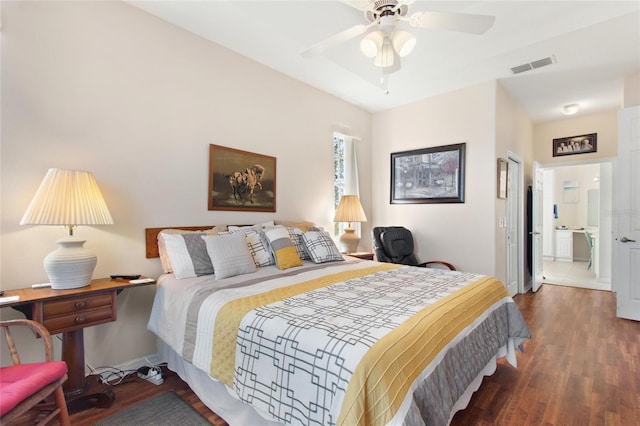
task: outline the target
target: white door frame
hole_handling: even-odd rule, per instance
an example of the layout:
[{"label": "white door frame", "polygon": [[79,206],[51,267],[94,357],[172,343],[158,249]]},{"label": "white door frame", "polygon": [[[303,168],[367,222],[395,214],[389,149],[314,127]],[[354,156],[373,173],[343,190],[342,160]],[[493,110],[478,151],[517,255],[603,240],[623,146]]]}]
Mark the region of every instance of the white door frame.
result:
[{"label": "white door frame", "polygon": [[[604,232],[609,228],[604,228],[600,230],[598,238],[599,238],[600,254],[598,261],[603,262],[602,253],[602,248],[608,248],[608,265],[609,270],[601,270],[601,275],[604,275],[598,281],[604,285],[609,285],[611,281],[610,267],[613,257],[611,229],[609,232]],[[615,158],[607,157],[593,159],[579,160],[541,164],[540,163],[540,168],[545,169],[554,169],[563,167],[596,164],[609,164],[613,166],[615,162]],[[603,207],[600,207],[600,217],[603,217]],[[601,198],[603,195],[603,191],[601,190]],[[613,205],[610,207],[613,209]]]},{"label": "white door frame", "polygon": [[543,202],[543,168],[538,162],[534,161],[532,177],[533,181],[532,190],[532,219],[531,236],[532,242],[531,246],[532,252],[532,261],[531,286],[532,292],[536,292],[543,284],[543,263],[542,240],[543,236],[542,217],[542,211],[541,207]]},{"label": "white door frame", "polygon": [[[525,281],[524,277],[525,273],[525,246],[526,242],[525,233],[525,197],[524,184],[523,161],[519,156],[508,150],[507,155],[508,161],[518,164],[518,175],[511,181],[516,183],[517,192],[515,197],[508,197],[507,202],[506,211],[508,212],[513,205],[510,203],[517,203],[516,208],[517,212],[516,216],[517,220],[515,235],[517,239],[515,243],[517,248],[517,258],[512,260],[511,265],[507,264],[507,278],[509,277],[508,270],[513,267],[517,268],[518,283],[517,288],[517,293],[525,293]],[[509,170],[510,175],[513,172]]]}]

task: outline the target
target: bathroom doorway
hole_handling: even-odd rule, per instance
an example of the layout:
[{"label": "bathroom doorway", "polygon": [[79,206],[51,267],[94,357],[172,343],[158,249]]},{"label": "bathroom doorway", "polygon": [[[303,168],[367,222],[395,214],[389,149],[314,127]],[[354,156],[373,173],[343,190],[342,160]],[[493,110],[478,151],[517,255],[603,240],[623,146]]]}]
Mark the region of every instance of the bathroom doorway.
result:
[{"label": "bathroom doorway", "polygon": [[598,162],[579,162],[563,164],[544,165],[543,222],[543,274],[545,283],[601,290],[611,290],[611,275],[612,183],[612,162],[599,160]]}]

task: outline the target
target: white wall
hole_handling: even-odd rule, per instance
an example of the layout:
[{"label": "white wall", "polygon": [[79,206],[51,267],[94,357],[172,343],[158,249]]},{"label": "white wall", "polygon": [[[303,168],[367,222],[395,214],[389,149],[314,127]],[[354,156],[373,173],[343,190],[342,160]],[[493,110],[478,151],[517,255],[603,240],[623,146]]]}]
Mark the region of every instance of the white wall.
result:
[{"label": "white wall", "polygon": [[[588,189],[600,189],[600,183],[598,179],[597,183],[594,178],[600,178],[600,164],[587,164],[583,165],[560,167],[554,168],[554,187],[551,189],[553,194],[553,202],[558,205],[558,219],[554,221],[554,227],[563,226],[572,228],[581,227],[587,227],[587,219]],[[564,183],[568,181],[573,181],[578,182],[579,187],[577,191],[577,200],[573,201],[570,197],[568,200],[564,197]]]},{"label": "white wall", "polygon": [[[330,227],[333,190],[332,132],[334,124],[349,129],[351,134],[361,138],[359,157],[365,161],[360,169],[361,195],[367,215],[371,212],[370,166],[371,114],[160,20],[122,2],[2,2],[1,218],[2,254],[0,275],[2,289],[19,288],[47,280],[41,261],[55,246],[55,240],[65,235],[64,228],[17,225],[36,189],[50,166],[93,171],[116,223],[106,227],[82,227],[76,232],[98,256],[95,278],[115,273],[137,273],[156,276],[161,272],[158,259],[145,259],[144,227],[255,222],[272,219],[306,219]],[[277,210],[276,214],[207,211],[208,148],[213,143],[277,157]],[[155,352],[155,336],[145,329],[154,293],[153,285],[124,292],[118,298],[118,322],[86,329],[87,362],[93,365],[114,365]],[[2,309],[2,317],[19,317],[13,310]]]}]

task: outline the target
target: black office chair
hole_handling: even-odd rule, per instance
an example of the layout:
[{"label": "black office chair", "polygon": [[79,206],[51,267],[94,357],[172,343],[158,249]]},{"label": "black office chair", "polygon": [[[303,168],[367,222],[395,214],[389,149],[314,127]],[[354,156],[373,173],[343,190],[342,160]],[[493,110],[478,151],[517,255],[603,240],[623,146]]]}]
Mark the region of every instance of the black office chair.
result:
[{"label": "black office chair", "polygon": [[372,229],[373,245],[376,258],[379,262],[384,262],[400,264],[423,267],[446,268],[450,270],[456,270],[452,264],[442,261],[431,261],[420,263],[417,259],[414,253],[414,242],[412,234],[407,228],[399,226],[392,226],[388,227],[375,227]]}]

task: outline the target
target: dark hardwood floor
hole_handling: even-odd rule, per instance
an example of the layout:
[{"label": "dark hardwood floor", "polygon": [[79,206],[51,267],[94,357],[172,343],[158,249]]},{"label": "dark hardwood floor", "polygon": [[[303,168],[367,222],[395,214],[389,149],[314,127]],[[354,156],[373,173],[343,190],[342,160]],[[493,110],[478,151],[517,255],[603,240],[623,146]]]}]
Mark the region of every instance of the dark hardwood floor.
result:
[{"label": "dark hardwood floor", "polygon": [[[640,322],[619,319],[615,317],[615,293],[602,291],[546,285],[536,294],[519,295],[514,298],[529,326],[533,337],[524,346],[524,354],[518,354],[518,369],[501,360],[494,375],[486,378],[466,409],[456,414],[451,425],[640,425]],[[157,386],[139,379],[113,388],[117,398],[112,406],[106,409],[94,408],[71,415],[72,425],[89,425],[102,418],[153,396],[172,389],[215,425],[227,425],[224,421],[205,407],[187,386],[175,374],[167,372],[164,384]],[[91,392],[96,392],[103,388],[91,376],[92,386]],[[24,424],[29,424],[25,415]]]}]

